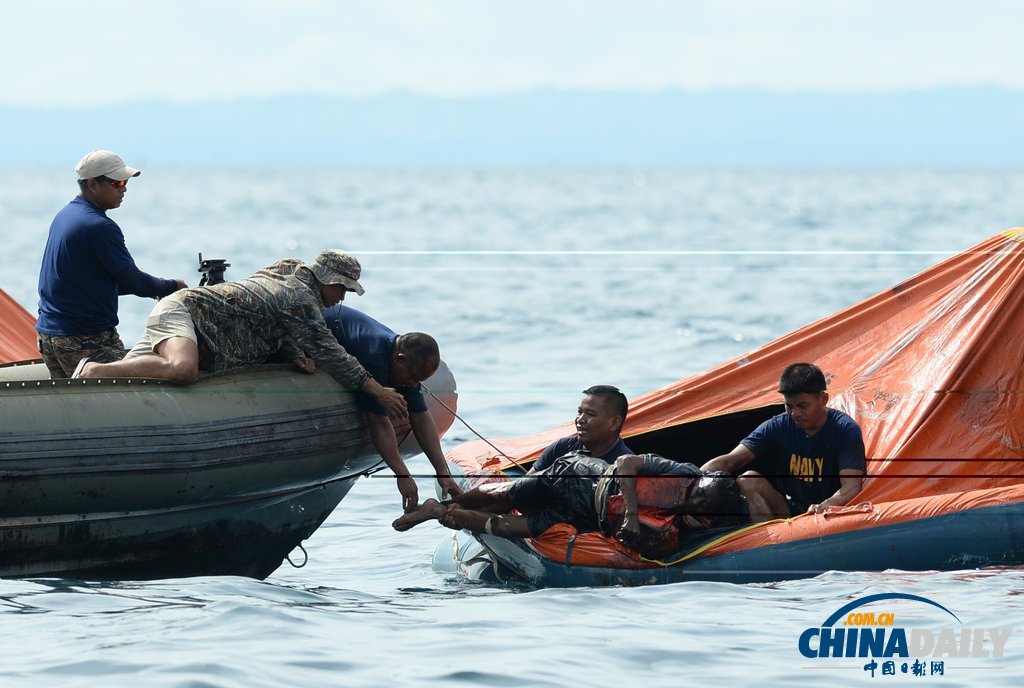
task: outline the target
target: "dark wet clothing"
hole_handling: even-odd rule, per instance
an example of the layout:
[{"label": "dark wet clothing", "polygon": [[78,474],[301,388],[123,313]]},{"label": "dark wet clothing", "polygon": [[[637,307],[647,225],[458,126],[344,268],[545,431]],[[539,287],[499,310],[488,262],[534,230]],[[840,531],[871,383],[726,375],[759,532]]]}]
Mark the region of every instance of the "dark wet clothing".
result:
[{"label": "dark wet clothing", "polygon": [[[534,471],[539,471],[548,467],[558,458],[572,452],[587,452],[577,434],[557,440],[546,447],[533,467]],[[608,464],[613,463],[615,459],[621,456],[634,453],[625,443],[621,436],[610,450],[597,458]]]},{"label": "dark wet clothing", "polygon": [[[511,505],[526,515],[531,535],[537,536],[556,523],[569,523],[582,532],[604,530],[604,518],[607,498],[619,494],[619,482],[614,473],[614,465],[578,452],[559,457],[547,468],[521,478],[510,489],[508,497]],[[689,484],[702,473],[694,464],[675,462],[653,454],[645,454],[643,467],[640,472],[646,475],[680,476]]]}]

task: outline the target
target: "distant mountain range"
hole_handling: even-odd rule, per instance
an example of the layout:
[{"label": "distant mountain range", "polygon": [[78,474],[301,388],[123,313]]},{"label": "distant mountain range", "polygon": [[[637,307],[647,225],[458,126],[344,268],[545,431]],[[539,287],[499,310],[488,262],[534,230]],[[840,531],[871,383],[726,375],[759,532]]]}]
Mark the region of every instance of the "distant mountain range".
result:
[{"label": "distant mountain range", "polygon": [[188,105],[147,102],[83,109],[39,109],[0,107],[0,164],[65,164],[93,148],[109,148],[148,164],[217,165],[667,165],[690,166],[1024,166],[1024,91],[980,87],[869,94],[775,93],[751,90],[631,92],[534,91],[521,94],[466,98],[439,98],[400,92],[371,98],[294,96]]}]

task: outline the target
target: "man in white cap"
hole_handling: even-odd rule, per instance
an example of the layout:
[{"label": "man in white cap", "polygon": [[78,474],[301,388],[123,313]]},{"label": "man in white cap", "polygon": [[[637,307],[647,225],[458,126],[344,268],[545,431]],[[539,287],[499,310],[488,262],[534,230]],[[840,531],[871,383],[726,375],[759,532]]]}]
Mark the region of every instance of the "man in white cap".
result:
[{"label": "man in white cap", "polygon": [[83,357],[102,362],[117,361],[125,355],[124,346],[116,330],[119,294],[132,294],[144,297],[160,298],[186,286],[183,280],[158,278],[139,270],[127,249],[121,229],[106,213],[122,204],[128,180],[139,175],[140,171],[126,165],[120,157],[110,151],[98,150],[86,155],[77,165],[80,193],[56,215],[51,225],[39,275],[38,293],[37,345],[53,378],[68,378]]},{"label": "man in white cap", "polygon": [[195,380],[200,370],[214,372],[238,366],[264,363],[272,356],[285,358],[307,373],[320,367],[347,389],[363,391],[373,395],[392,417],[403,422],[407,419],[407,403],[401,394],[377,382],[339,343],[326,324],[322,310],[343,301],[347,292],[365,293],[358,280],[362,269],[356,257],[339,250],[325,249],[311,265],[294,258],[281,260],[246,279],[181,290],[160,301],[149,316],[141,341],[120,361],[99,364],[85,358],[71,377],[147,377],[168,379],[187,384]]}]

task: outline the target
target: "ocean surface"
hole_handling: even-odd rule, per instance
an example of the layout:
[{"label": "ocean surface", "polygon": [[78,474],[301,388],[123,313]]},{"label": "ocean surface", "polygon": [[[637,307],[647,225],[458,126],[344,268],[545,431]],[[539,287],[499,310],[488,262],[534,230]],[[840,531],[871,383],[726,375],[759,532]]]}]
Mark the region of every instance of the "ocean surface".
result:
[{"label": "ocean surface", "polygon": [[[229,260],[228,278],[241,278],[284,256],[311,260],[322,247],[346,248],[361,259],[366,294],[346,301],[400,331],[422,330],[435,335],[458,382],[460,416],[488,438],[532,434],[572,419],[582,388],[613,383],[632,397],[701,371],[864,299],[1000,231],[1024,224],[1024,170],[329,169],[161,169],[134,161],[144,174],[130,182],[123,207],[111,212],[142,270],[197,284],[197,255]],[[305,545],[310,559],[301,569],[286,563],[264,582],[231,577],[108,583],[56,580],[0,581],[0,686],[149,686],[249,688],[264,686],[679,686],[712,684],[761,686],[884,685],[1020,685],[1024,666],[1024,569],[939,572],[828,573],[811,579],[758,586],[692,582],[642,588],[531,589],[490,587],[454,579],[431,568],[432,551],[449,532],[431,523],[399,535],[389,527],[401,508],[393,480],[382,473],[363,479]],[[844,605],[869,594],[920,595],[946,607],[969,629],[1013,629],[1002,656],[947,656],[916,674],[901,663],[869,673],[857,659],[808,659],[799,653],[798,638]],[[51,218],[78,190],[69,168],[0,169],[0,286],[33,313],[38,265]],[[137,341],[152,301],[124,296],[119,329],[126,345]],[[455,424],[442,441],[446,450],[475,437],[468,427]],[[429,464],[421,456],[410,461],[413,471],[428,473]],[[430,479],[419,480],[421,496],[434,494]],[[938,635],[944,621],[923,615]]]}]

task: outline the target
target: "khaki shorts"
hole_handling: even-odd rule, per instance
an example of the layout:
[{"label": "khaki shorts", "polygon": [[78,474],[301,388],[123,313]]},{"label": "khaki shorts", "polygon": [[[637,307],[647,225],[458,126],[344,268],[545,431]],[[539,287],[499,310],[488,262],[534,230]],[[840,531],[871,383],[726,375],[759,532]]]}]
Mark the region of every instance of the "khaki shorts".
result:
[{"label": "khaki shorts", "polygon": [[179,294],[175,293],[160,300],[148,316],[145,329],[139,342],[127,353],[127,357],[155,354],[155,349],[161,342],[173,337],[185,337],[198,344],[193,321],[190,312],[181,300]]}]

